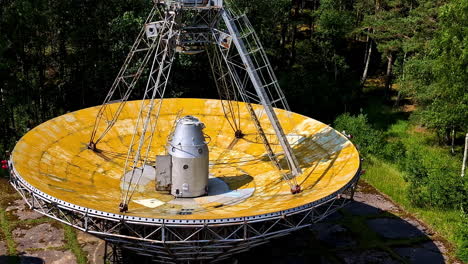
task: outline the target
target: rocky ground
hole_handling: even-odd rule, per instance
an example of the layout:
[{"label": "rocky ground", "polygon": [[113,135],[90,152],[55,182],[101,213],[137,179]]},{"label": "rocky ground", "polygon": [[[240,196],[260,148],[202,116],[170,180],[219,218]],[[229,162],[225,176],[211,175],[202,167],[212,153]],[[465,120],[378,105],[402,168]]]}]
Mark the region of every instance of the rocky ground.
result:
[{"label": "rocky ground", "polygon": [[[424,225],[404,211],[370,186],[361,182],[358,190],[355,195],[355,202],[307,230],[302,230],[287,237],[274,240],[270,243],[238,256],[228,263],[389,263],[419,263],[423,264],[438,263],[460,263],[448,256],[449,245]],[[0,263],[27,263],[68,264],[103,263],[104,247],[103,241],[73,229],[30,210],[4,179],[0,179]]]},{"label": "rocky ground", "polygon": [[5,179],[0,179],[0,264],[8,263],[35,264],[66,264],[83,263],[104,263],[103,259],[104,253],[104,242],[94,237],[75,230],[56,221],[29,209],[27,205],[8,183]]}]

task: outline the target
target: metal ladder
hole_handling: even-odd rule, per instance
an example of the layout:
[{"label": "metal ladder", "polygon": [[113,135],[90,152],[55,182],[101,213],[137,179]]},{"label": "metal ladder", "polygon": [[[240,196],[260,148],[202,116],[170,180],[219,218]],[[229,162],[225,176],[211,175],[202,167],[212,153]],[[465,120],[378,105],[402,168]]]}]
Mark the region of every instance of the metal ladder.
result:
[{"label": "metal ladder", "polygon": [[[208,55],[211,65],[216,85],[221,98],[221,102],[225,117],[228,121],[234,132],[237,139],[241,139],[244,135],[240,128],[240,124],[237,124],[240,118],[241,117],[236,116],[235,110],[231,109],[234,108],[226,102],[237,101],[237,95],[235,85],[240,82],[232,79],[239,79],[238,75],[234,72],[229,70],[224,63],[222,56],[218,50],[214,50]],[[267,153],[267,155],[277,169],[281,171],[282,167],[279,162],[269,142],[251,103],[246,102],[245,105],[249,113]],[[236,107],[240,107],[237,104]],[[238,141],[232,141],[236,143]],[[225,153],[222,153],[221,157]]]},{"label": "metal ladder", "polygon": [[[249,91],[244,84],[238,90],[246,103],[255,102],[262,104],[281,146],[293,176],[300,175],[302,171],[289,143],[273,107],[280,107],[287,110],[290,110],[284,95],[279,86],[279,84],[263,48],[253,28],[245,15],[238,16],[234,16],[227,10],[222,10],[222,18],[228,30],[234,44],[236,48],[242,64],[228,61],[228,64],[237,64],[232,67],[243,68],[252,84],[255,91]],[[225,55],[226,60],[229,56]]]},{"label": "metal ladder", "polygon": [[[132,173],[128,185],[128,192],[122,193],[120,211],[125,213],[128,209],[128,202],[130,201],[135,189],[130,192],[132,182],[138,184],[143,174],[143,168],[147,164],[150,152],[152,142],[156,129],[163,100],[174,58],[176,37],[178,36],[178,31],[176,28],[176,12],[171,10],[166,10],[164,19],[161,23],[161,27],[158,34],[152,41],[156,42],[156,49],[141,105],[134,131],[128,151],[124,169],[123,178],[128,173]],[[142,168],[137,172],[136,168]]]},{"label": "metal ladder", "polygon": [[274,165],[278,170],[282,171],[283,169],[280,163],[269,142],[257,116],[251,104],[246,102],[246,106],[251,116],[253,121],[256,128],[259,133],[260,138],[265,147],[267,155]]}]

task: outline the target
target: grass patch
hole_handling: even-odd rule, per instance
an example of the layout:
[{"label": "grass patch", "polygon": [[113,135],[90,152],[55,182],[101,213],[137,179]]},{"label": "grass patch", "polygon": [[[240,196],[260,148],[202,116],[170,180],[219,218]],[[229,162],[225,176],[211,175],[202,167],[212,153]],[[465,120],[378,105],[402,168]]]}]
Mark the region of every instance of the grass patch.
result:
[{"label": "grass patch", "polygon": [[363,165],[366,170],[366,173],[363,177],[364,180],[376,188],[380,191],[386,194],[392,198],[395,202],[399,203],[408,201],[407,198],[406,191],[408,184],[404,179],[401,173],[397,167],[393,165],[381,160],[374,157],[369,157],[365,161]]},{"label": "grass patch", "polygon": [[[435,231],[440,234],[451,242],[456,243],[457,233],[465,220],[459,209],[454,209],[419,208],[412,205],[407,195],[407,190],[410,184],[404,180],[404,172],[402,172],[398,165],[390,162],[373,157],[369,157],[365,163],[366,173],[363,177],[363,179],[390,197],[397,203],[401,205],[406,210],[421,219],[426,223]],[[414,126],[405,120],[400,120],[388,128],[390,129],[386,132],[391,136],[397,137],[408,147],[417,145],[423,148],[425,152],[429,153],[442,159],[452,167],[456,167],[459,162],[458,158],[449,154],[448,148],[433,143],[437,140],[432,133],[424,132],[417,132]]]},{"label": "grass patch", "polygon": [[17,255],[16,244],[12,236],[12,233],[11,226],[8,220],[6,211],[2,208],[0,208],[0,224],[1,230],[3,233],[7,246],[9,255],[11,256],[15,256]]},{"label": "grass patch", "polygon": [[43,217],[36,219],[30,219],[21,221],[21,224],[28,225],[36,225],[56,221],[51,218],[50,218],[43,216]]},{"label": "grass patch", "polygon": [[83,250],[81,246],[78,241],[75,229],[74,228],[64,224],[63,223],[62,227],[64,231],[64,234],[66,242],[66,247],[75,255],[78,264],[87,264],[87,261],[88,262],[86,253]]},{"label": "grass patch", "polygon": [[[34,219],[22,220],[11,223],[11,226],[15,227],[13,228],[29,229],[34,226],[36,226],[45,223],[51,223],[53,227],[55,222],[56,224],[56,221],[50,218],[46,217],[40,217],[42,218]],[[61,225],[55,225],[55,227],[61,228]]]},{"label": "grass patch", "polygon": [[28,252],[39,252],[47,250],[52,250],[63,251],[69,249],[65,246],[50,246],[52,247],[38,248],[30,248],[29,247]]}]

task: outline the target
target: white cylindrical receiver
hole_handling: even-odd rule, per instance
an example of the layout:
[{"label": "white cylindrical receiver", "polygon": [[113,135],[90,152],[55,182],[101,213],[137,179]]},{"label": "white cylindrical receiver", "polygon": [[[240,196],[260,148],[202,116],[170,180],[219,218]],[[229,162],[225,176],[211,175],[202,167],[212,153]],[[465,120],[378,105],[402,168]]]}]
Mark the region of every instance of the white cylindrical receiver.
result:
[{"label": "white cylindrical receiver", "polygon": [[209,170],[209,153],[207,144],[203,132],[205,125],[196,118],[192,116],[186,116],[178,121],[173,135],[168,144],[168,152],[172,157],[172,179],[171,194],[177,197],[198,197],[207,194]]}]

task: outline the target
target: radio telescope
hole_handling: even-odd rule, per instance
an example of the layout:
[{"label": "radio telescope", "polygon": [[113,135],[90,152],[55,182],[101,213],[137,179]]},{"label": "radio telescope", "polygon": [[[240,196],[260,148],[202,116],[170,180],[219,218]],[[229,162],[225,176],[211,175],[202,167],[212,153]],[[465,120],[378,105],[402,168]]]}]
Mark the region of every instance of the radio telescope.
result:
[{"label": "radio telescope", "polygon": [[[12,184],[34,210],[106,241],[112,248],[124,248],[166,263],[197,260],[218,261],[308,226],[326,217],[350,201],[360,175],[360,160],[358,151],[346,137],[319,121],[291,112],[263,48],[247,17],[235,12],[220,0],[158,0],[154,5],[125,62],[101,106],[84,109],[52,119],[29,131],[16,145],[8,163]],[[212,72],[221,100],[203,99],[165,99],[172,64],[177,53],[194,54],[205,53],[209,56]],[[136,91],[143,91],[143,97],[135,101],[129,100]],[[118,255],[113,255],[113,261],[117,261]]]}]

